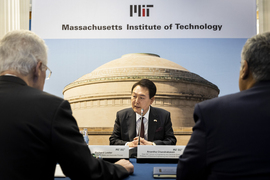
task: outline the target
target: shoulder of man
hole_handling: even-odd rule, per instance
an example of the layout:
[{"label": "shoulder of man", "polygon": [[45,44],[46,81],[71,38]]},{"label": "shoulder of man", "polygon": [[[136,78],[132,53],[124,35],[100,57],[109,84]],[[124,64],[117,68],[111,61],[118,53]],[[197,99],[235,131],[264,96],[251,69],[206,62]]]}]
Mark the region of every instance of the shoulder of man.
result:
[{"label": "shoulder of man", "polygon": [[47,105],[52,105],[56,106],[60,105],[63,101],[67,101],[62,98],[40,90],[27,86],[25,90],[26,91],[28,95],[27,97],[29,100],[30,101],[42,102],[42,104]]},{"label": "shoulder of man", "polygon": [[127,108],[120,110],[116,113],[121,116],[126,115],[130,115],[134,113],[135,113],[132,108]]},{"label": "shoulder of man", "polygon": [[123,109],[117,112],[116,119],[117,117],[118,121],[121,121],[119,122],[129,119],[131,117],[136,117],[135,113],[132,108],[125,108],[127,109]]},{"label": "shoulder of man", "polygon": [[153,111],[151,112],[157,113],[161,113],[165,114],[170,113],[170,112],[164,109],[150,106],[150,112]]},{"label": "shoulder of man", "polygon": [[245,92],[238,92],[236,93],[230,94],[218,97],[213,98],[211,99],[205,100],[197,104],[196,105],[196,106],[205,107],[215,107],[220,104],[225,105],[229,105],[227,104],[233,103],[242,96],[244,96]]}]

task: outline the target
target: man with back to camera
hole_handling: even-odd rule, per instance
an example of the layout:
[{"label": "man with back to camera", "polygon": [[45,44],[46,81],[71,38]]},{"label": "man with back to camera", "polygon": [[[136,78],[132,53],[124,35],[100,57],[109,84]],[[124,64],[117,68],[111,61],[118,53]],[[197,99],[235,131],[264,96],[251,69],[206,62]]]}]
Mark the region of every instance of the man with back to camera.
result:
[{"label": "man with back to camera", "polygon": [[[140,133],[140,145],[176,145],[176,139],[173,132],[171,120],[169,112],[163,109],[157,108],[150,106],[153,102],[155,98],[156,91],[156,87],[154,83],[150,80],[146,79],[142,79],[133,85],[131,92],[131,102],[132,108],[129,108],[118,111],[116,117],[113,133],[109,139],[110,141],[110,145],[127,145],[130,147],[136,147],[138,144],[138,137]],[[143,125],[141,122],[141,115],[143,115]]]},{"label": "man with back to camera", "polygon": [[270,32],[267,33],[259,34],[247,40],[243,48],[241,56],[241,66],[239,78],[239,88],[241,92],[202,102],[195,106],[194,116],[195,124],[191,138],[186,147],[182,156],[180,156],[177,169],[177,180],[204,179],[212,180],[219,179],[231,179],[260,180],[269,179],[270,175],[270,148],[269,144],[270,136],[269,130],[270,122]]},{"label": "man with back to camera", "polygon": [[54,174],[56,163],[59,163],[65,175],[72,179],[96,179],[100,180],[115,179],[120,179],[126,177],[133,172],[133,166],[128,160],[121,160],[113,164],[94,158],[78,129],[77,123],[72,114],[68,101],[49,94],[43,91],[46,75],[46,70],[50,71],[47,75],[48,77],[52,73],[47,66],[47,48],[44,41],[32,32],[23,30],[10,32],[3,37],[0,42],[0,108],[1,112],[0,125],[0,179],[6,180],[21,179],[29,180],[33,179],[45,180],[54,179]]}]

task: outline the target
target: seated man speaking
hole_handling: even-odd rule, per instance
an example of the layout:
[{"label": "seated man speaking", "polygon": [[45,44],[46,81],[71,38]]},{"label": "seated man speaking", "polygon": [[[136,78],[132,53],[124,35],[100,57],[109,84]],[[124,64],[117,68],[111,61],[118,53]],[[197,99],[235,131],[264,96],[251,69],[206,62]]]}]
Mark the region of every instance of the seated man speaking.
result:
[{"label": "seated man speaking", "polygon": [[[140,145],[176,145],[176,139],[173,132],[171,120],[169,112],[163,109],[157,108],[150,106],[153,102],[155,98],[156,91],[156,87],[154,83],[147,79],[142,79],[133,85],[132,89],[131,102],[132,108],[123,109],[117,112],[113,133],[109,139],[110,141],[110,145],[127,145],[130,147],[136,147],[138,144],[138,136],[140,133]],[[143,121],[141,121],[141,113],[143,116]]]}]

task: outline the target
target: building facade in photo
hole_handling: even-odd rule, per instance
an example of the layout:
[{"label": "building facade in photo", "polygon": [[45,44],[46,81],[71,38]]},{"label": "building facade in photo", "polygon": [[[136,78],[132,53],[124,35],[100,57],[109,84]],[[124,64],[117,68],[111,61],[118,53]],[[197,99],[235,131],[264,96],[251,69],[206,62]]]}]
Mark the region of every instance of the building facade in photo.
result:
[{"label": "building facade in photo", "polygon": [[83,76],[65,87],[63,91],[64,98],[70,102],[73,114],[77,121],[80,128],[87,128],[90,140],[89,144],[98,144],[109,145],[108,139],[112,132],[117,111],[126,108],[131,107],[131,88],[133,84],[141,79],[150,79],[157,85],[157,91],[154,102],[151,106],[162,108],[170,112],[174,131],[178,140],[177,145],[185,145],[189,139],[194,123],[193,116],[193,112],[195,104],[205,100],[217,97],[219,93],[218,87],[200,76],[171,61],[162,58],[155,54],[141,53],[125,54],[120,58],[109,62],[99,67],[92,72]]}]

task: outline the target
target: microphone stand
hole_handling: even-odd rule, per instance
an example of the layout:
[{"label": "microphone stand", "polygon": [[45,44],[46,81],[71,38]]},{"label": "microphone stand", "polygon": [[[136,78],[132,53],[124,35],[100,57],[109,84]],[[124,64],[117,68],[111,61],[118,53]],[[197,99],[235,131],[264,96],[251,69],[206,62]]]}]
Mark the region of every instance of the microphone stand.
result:
[{"label": "microphone stand", "polygon": [[[138,140],[138,145],[140,145],[140,138],[141,128],[141,124],[140,127],[138,135],[139,135]],[[145,110],[141,109],[141,123],[144,123],[142,122],[143,120],[143,111]]]},{"label": "microphone stand", "polygon": [[[136,158],[137,156],[137,147],[135,147],[129,150],[129,157],[132,158]],[[140,145],[140,139],[141,125],[138,133],[139,138],[138,136],[138,145]],[[143,111],[145,110],[141,109],[141,120],[143,120]]]}]

